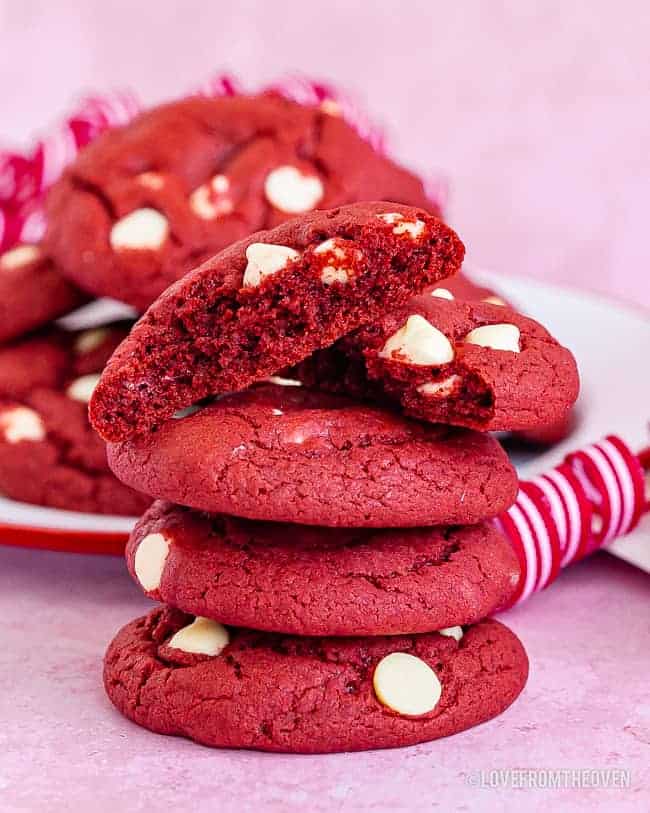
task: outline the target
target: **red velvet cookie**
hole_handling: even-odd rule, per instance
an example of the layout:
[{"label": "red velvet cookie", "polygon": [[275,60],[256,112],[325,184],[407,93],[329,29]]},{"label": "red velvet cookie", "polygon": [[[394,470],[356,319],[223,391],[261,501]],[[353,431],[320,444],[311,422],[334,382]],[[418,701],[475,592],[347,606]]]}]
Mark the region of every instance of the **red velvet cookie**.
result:
[{"label": "red velvet cookie", "polygon": [[169,288],[146,313],[108,364],[91,402],[90,412],[93,425],[105,439],[116,441],[147,429],[205,396],[242,389],[332,343],[339,337],[405,303],[413,293],[457,270],[462,260],[464,246],[452,230],[422,210],[386,203],[364,203],[306,215],[235,244]]},{"label": "red velvet cookie", "polygon": [[74,285],[59,274],[51,260],[44,256],[40,248],[36,245],[22,244],[0,255],[0,342],[5,342],[37,328],[73,310],[88,301],[88,297]]},{"label": "red velvet cookie", "polygon": [[528,659],[520,641],[506,626],[489,619],[465,630],[460,640],[436,633],[368,638],[303,638],[232,629],[164,607],[126,625],[109,645],[104,664],[104,683],[107,694],[121,713],[136,723],[158,733],[184,736],[209,746],[303,753],[353,751],[410,745],[454,734],[495,717],[506,709],[522,692],[528,676]]},{"label": "red velvet cookie", "polygon": [[211,99],[195,97],[150,109],[122,128],[111,130],[86,147],[51,191],[48,202],[48,248],[67,276],[80,286],[96,295],[113,296],[144,310],[170,284],[225,247],[261,229],[268,229],[298,214],[359,201],[387,199],[432,209],[419,179],[373,149],[340,117],[272,95]]},{"label": "red velvet cookie", "polygon": [[489,524],[449,527],[367,530],[336,529],[243,520],[225,515],[209,515],[157,501],[140,520],[127,544],[126,557],[130,573],[150,598],[168,603],[184,611],[233,625],[297,635],[372,635],[428,632],[477,622],[505,605],[516,589],[521,570],[511,544]]},{"label": "red velvet cookie", "polygon": [[138,515],[152,502],[149,498],[123,485],[111,473],[107,465],[105,445],[92,429],[87,418],[87,404],[91,391],[106,360],[129,330],[124,323],[73,333],[53,329],[13,343],[0,348],[0,492],[13,499],[35,504],[80,511],[113,514]]},{"label": "red velvet cookie", "polygon": [[224,397],[193,414],[163,423],[156,432],[108,445],[109,464],[119,480],[155,497],[202,510],[264,520],[342,527],[410,527],[440,524],[470,524],[496,515],[510,506],[517,495],[517,477],[506,455],[494,438],[467,430],[417,423],[381,408],[358,404],[343,397],[310,391],[299,387],[266,385]]},{"label": "red velvet cookie", "polygon": [[571,353],[557,342],[539,323],[508,308],[490,303],[470,303],[443,299],[435,292],[414,298],[405,306],[345,337],[331,347],[320,350],[288,374],[310,386],[359,397],[399,404],[406,414],[424,420],[468,427],[484,431],[537,429],[566,418],[578,395],[579,381],[576,363]]}]

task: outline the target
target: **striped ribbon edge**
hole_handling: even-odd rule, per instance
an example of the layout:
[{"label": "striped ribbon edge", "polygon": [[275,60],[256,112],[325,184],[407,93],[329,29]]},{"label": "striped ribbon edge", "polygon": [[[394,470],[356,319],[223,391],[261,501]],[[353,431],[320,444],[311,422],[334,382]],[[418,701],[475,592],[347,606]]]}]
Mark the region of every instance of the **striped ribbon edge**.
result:
[{"label": "striped ribbon edge", "polygon": [[562,464],[530,481],[522,482],[514,505],[493,521],[495,526],[510,539],[520,564],[521,575],[517,591],[506,606],[518,604],[553,582],[561,569],[593,552],[614,539],[631,532],[648,506],[645,494],[645,475],[641,462],[620,438],[611,434],[599,442],[569,454]]}]

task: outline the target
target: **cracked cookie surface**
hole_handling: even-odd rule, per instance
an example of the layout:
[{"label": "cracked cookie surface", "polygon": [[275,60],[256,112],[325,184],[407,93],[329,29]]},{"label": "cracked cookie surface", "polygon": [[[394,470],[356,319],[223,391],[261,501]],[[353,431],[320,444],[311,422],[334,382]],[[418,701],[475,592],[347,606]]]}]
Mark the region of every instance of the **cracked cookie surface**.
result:
[{"label": "cracked cookie surface", "polygon": [[105,445],[91,428],[87,413],[87,399],[99,372],[113,351],[128,332],[127,323],[117,323],[83,331],[71,332],[52,328],[0,347],[0,492],[13,499],[39,505],[95,513],[138,515],[150,504],[151,499],[122,484],[111,473],[107,462]]},{"label": "cracked cookie surface", "polygon": [[[405,746],[448,736],[490,719],[504,711],[522,691],[528,675],[528,658],[519,640],[506,626],[489,619],[466,629],[460,641],[437,633],[402,636],[340,638],[300,638],[230,628],[228,645],[216,656],[195,655],[170,646],[171,636],[192,621],[192,617],[163,606],[123,627],[109,646],[104,663],[104,685],[111,702],[129,719],[155,732],[186,737],[209,746],[303,753],[319,753]],[[417,716],[404,716],[383,704],[375,693],[377,665],[393,653],[404,653],[427,665],[442,689],[434,709]]]},{"label": "cracked cookie surface", "polygon": [[509,542],[488,523],[473,526],[368,530],[335,529],[244,520],[225,515],[208,515],[167,503],[155,502],[138,523],[126,547],[126,561],[132,577],[140,585],[138,550],[158,533],[167,540],[168,550],[157,586],[145,591],[149,597],[194,614],[211,618],[226,624],[297,635],[370,635],[427,632],[476,622],[503,607],[516,588],[520,573],[517,558]]},{"label": "cracked cookie surface", "polygon": [[565,421],[578,395],[579,379],[575,360],[570,352],[556,341],[539,323],[507,307],[491,303],[450,300],[427,293],[413,298],[406,306],[343,338],[332,346],[319,351],[285,374],[309,386],[400,406],[405,414],[424,420],[468,427],[482,431],[534,430]]},{"label": "cracked cookie surface", "polygon": [[359,201],[388,199],[432,210],[420,179],[373,149],[342,118],[271,95],[211,99],[194,97],[147,110],[126,126],[107,132],[85,148],[49,194],[47,247],[70,279],[94,294],[112,296],[143,310],[167,287],[197,265],[235,241],[301,213]]},{"label": "cracked cookie surface", "polygon": [[343,397],[297,387],[267,384],[226,396],[185,417],[168,419],[157,431],[107,446],[110,466],[120,480],[155,497],[202,510],[264,520],[342,527],[410,527],[443,524],[471,524],[496,515],[513,504],[518,486],[516,473],[497,441],[487,434],[416,422],[384,409],[357,403]]},{"label": "cracked cookie surface", "polygon": [[117,441],[156,426],[163,419],[207,396],[240,390],[334,342],[337,338],[401,305],[426,286],[457,271],[465,248],[452,230],[423,210],[386,203],[364,203],[308,214],[233,245],[173,285],[154,303],[111,359],[91,400],[90,413],[94,427],[107,440]]}]

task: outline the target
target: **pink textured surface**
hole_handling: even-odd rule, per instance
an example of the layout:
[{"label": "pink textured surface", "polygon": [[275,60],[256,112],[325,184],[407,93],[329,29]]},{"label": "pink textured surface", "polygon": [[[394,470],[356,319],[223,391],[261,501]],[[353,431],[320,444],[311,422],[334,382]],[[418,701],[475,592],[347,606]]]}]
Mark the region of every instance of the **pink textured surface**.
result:
[{"label": "pink textured surface", "polygon": [[391,0],[376,0],[371,4],[346,0],[206,2],[72,0],[48,4],[38,0],[0,0],[0,142],[20,143],[64,110],[79,91],[133,86],[147,103],[182,92],[216,69],[228,68],[254,84],[293,70],[326,77],[353,89],[373,114],[384,120],[399,157],[421,170],[442,169],[452,181],[450,218],[468,245],[470,260],[488,267],[598,289],[650,305],[650,241],[646,240],[647,191],[650,186],[650,120],[647,102],[650,62],[647,58],[648,8],[639,0],[616,5],[606,2],[450,3],[439,0],[411,0],[405,8]]},{"label": "pink textured surface", "polygon": [[[195,811],[472,810],[516,809],[524,803],[529,811],[568,810],[638,811],[647,808],[650,777],[650,706],[647,688],[650,582],[646,575],[602,553],[565,573],[550,590],[502,617],[523,639],[531,660],[531,678],[523,695],[502,717],[456,737],[412,748],[352,755],[298,757],[205,749],[186,741],[153,735],[124,720],[110,705],[101,688],[101,660],[105,646],[118,627],[151,606],[130,582],[121,559],[0,548],[0,616],[2,620],[2,646],[0,650],[0,806],[3,811],[136,811],[190,809]],[[624,790],[528,790],[477,788],[471,784],[479,772],[503,768],[621,768],[631,771],[631,787]]]}]

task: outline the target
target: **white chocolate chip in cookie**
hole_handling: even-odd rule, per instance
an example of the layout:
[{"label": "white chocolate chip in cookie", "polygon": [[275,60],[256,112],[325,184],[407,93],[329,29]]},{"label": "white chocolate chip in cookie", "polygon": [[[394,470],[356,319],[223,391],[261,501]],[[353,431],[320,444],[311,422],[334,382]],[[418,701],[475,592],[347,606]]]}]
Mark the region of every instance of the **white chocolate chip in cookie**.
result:
[{"label": "white chocolate chip in cookie", "polygon": [[455,626],[451,627],[445,628],[438,630],[438,634],[448,637],[452,637],[458,642],[462,639],[463,635],[463,630],[461,626]]},{"label": "white chocolate chip in cookie", "polygon": [[489,295],[483,299],[484,302],[501,306],[507,306],[507,303],[500,297],[496,295]]},{"label": "white chocolate chip in cookie", "polygon": [[431,296],[448,300],[455,300],[453,295],[448,289],[440,287],[442,288],[437,288],[431,292]]},{"label": "white chocolate chip in cookie", "polygon": [[330,98],[325,98],[320,104],[320,109],[324,112],[329,115],[340,117],[342,114],[342,112],[340,104],[334,100]]},{"label": "white chocolate chip in cookie", "polygon": [[414,240],[421,236],[425,229],[425,225],[424,221],[417,219],[414,221],[407,220],[401,213],[395,212],[379,214],[378,217],[386,223],[394,225],[393,232],[395,235],[407,234]]},{"label": "white chocolate chip in cookie", "polygon": [[136,182],[146,188],[154,190],[161,190],[164,186],[164,178],[159,173],[148,171],[150,172],[144,172],[136,176]]},{"label": "white chocolate chip in cookie", "polygon": [[256,287],[267,277],[272,275],[285,268],[290,262],[299,258],[299,253],[292,248],[282,245],[259,243],[251,243],[246,250],[246,258],[248,262],[244,273],[243,282],[243,287]]},{"label": "white chocolate chip in cookie", "polygon": [[280,211],[290,214],[300,214],[315,209],[324,195],[324,188],[322,182],[317,176],[304,174],[296,166],[286,165],[275,168],[267,175],[264,186],[265,195],[270,204]]},{"label": "white chocolate chip in cookie", "polygon": [[[348,254],[344,244],[337,238],[331,238],[318,245],[314,250],[314,255],[328,255],[327,265],[323,267],[321,274],[321,281],[326,285],[330,285],[335,282],[346,284],[353,275],[353,269],[346,267],[344,263]],[[357,258],[361,259],[361,252],[356,248],[354,252]]]},{"label": "white chocolate chip in cookie", "polygon": [[14,444],[24,441],[42,441],[46,435],[45,427],[42,420],[36,411],[26,407],[18,406],[0,411],[0,433],[7,443]]},{"label": "white chocolate chip in cookie", "polygon": [[338,238],[329,238],[321,243],[316,247],[314,249],[314,253],[319,255],[324,254],[331,254],[338,259],[345,259],[345,251],[343,247],[337,239]]},{"label": "white chocolate chip in cookie", "polygon": [[408,653],[396,652],[386,656],[376,666],[373,677],[373,685],[376,696],[382,704],[404,716],[420,716],[431,712],[440,700],[442,689],[439,679],[429,665],[421,659]]},{"label": "white chocolate chip in cookie", "polygon": [[166,217],[155,209],[145,207],[132,212],[116,222],[111,229],[110,238],[110,244],[115,251],[125,250],[155,250],[160,248],[167,239],[169,232],[169,225]]},{"label": "white chocolate chip in cookie", "polygon": [[101,377],[99,373],[94,374],[88,374],[80,377],[72,381],[67,388],[66,394],[70,399],[84,403],[89,403],[93,393]]},{"label": "white chocolate chip in cookie", "polygon": [[457,385],[461,380],[459,375],[454,374],[442,380],[427,382],[417,387],[417,392],[426,397],[442,398],[449,397],[454,391]]},{"label": "white chocolate chip in cookie", "polygon": [[294,379],[286,378],[278,376],[271,376],[266,379],[268,383],[270,383],[281,386],[300,387],[302,386],[302,382],[298,380]]},{"label": "white chocolate chip in cookie", "polygon": [[215,656],[219,655],[229,643],[229,634],[227,629],[219,623],[208,618],[197,616],[194,621],[187,626],[179,630],[173,635],[168,644],[171,647],[188,653]]},{"label": "white chocolate chip in cookie", "polygon": [[422,316],[415,314],[410,316],[405,324],[388,339],[379,354],[380,357],[401,361],[418,366],[437,366],[451,362],[454,357],[454,350],[448,338],[442,332],[432,325]]},{"label": "white chocolate chip in cookie", "polygon": [[31,244],[22,244],[8,251],[0,256],[0,269],[4,271],[16,270],[37,261],[41,258],[41,252],[38,246]]},{"label": "white chocolate chip in cookie", "polygon": [[487,325],[476,328],[468,333],[464,341],[468,343],[496,350],[508,351],[520,353],[520,333],[519,328],[512,324],[501,323],[499,324]]},{"label": "white chocolate chip in cookie", "polygon": [[153,533],[146,536],[142,539],[136,551],[134,559],[134,568],[137,579],[144,590],[150,592],[159,588],[170,545],[169,541],[162,533]]},{"label": "white chocolate chip in cookie", "polygon": [[229,193],[230,183],[225,175],[217,174],[211,180],[197,188],[190,196],[189,205],[196,215],[205,220],[211,220],[232,213],[234,205]]},{"label": "white chocolate chip in cookie", "polygon": [[349,280],[350,274],[349,270],[344,268],[338,268],[328,265],[323,268],[321,275],[321,280],[324,285],[328,286],[334,283],[346,284]]},{"label": "white chocolate chip in cookie", "polygon": [[98,348],[110,335],[110,330],[107,328],[95,328],[82,331],[77,337],[74,343],[74,350],[77,354],[82,355],[90,352]]}]

